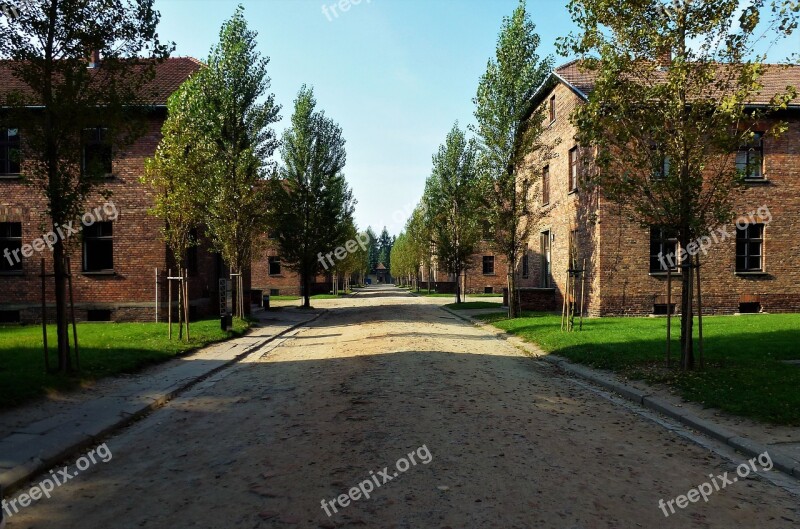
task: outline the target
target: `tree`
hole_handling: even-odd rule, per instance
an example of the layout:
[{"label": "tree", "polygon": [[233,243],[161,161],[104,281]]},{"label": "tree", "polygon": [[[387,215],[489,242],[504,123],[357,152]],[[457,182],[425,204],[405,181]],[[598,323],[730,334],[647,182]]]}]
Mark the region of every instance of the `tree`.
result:
[{"label": "tree", "polygon": [[[271,125],[279,120],[280,106],[275,103],[273,94],[269,93],[270,79],[267,74],[268,59],[255,50],[257,33],[247,27],[243,8],[239,6],[231,19],[222,24],[218,42],[211,51],[207,66],[197,74],[198,104],[192,103],[189,109],[194,115],[190,123],[200,131],[203,143],[213,146],[212,155],[207,160],[197,192],[203,205],[203,219],[214,246],[230,269],[240,274],[249,266],[256,237],[265,231],[265,205],[268,196],[266,177],[275,172],[276,164],[270,160],[280,143]],[[242,284],[240,279],[236,314],[243,317]]]},{"label": "tree", "polygon": [[146,160],[142,182],[155,191],[153,208],[149,212],[163,221],[162,234],[180,269],[187,268],[187,251],[199,243],[192,235],[203,223],[205,205],[197,191],[202,188],[206,170],[215,154],[215,144],[203,136],[194,124],[199,113],[196,105],[203,105],[204,93],[196,76],[186,81],[169,99],[167,105],[167,118],[162,128],[162,139],[153,158]]},{"label": "tree", "polygon": [[380,252],[378,244],[378,240],[377,236],[372,228],[368,227],[366,232],[369,237],[369,250],[368,254],[369,266],[369,273],[375,272],[380,261]]},{"label": "tree", "polygon": [[[118,151],[123,149],[143,132],[142,121],[137,119],[142,105],[150,103],[151,99],[144,88],[154,75],[156,62],[168,55],[171,47],[160,42],[156,30],[160,17],[151,0],[84,0],[79,2],[63,0],[40,0],[21,3],[16,16],[7,18],[0,26],[0,58],[11,60],[8,65],[14,76],[27,87],[14,93],[3,104],[7,109],[7,119],[18,126],[24,122],[25,147],[24,181],[43,194],[53,231],[79,218],[89,197],[101,187],[106,177],[108,153],[103,160],[82,160],[84,137],[91,128],[100,134],[105,144]],[[61,372],[72,370],[67,330],[66,258],[68,251],[65,241],[59,238],[54,246],[53,255],[58,353],[58,367]],[[93,64],[88,68],[90,56]]]},{"label": "tree", "polygon": [[[750,166],[738,171],[732,158],[740,147],[751,143],[758,121],[771,111],[783,108],[798,92],[792,87],[779,94],[762,94],[763,105],[750,105],[764,88],[761,80],[766,71],[765,56],[753,50],[762,38],[754,36],[754,30],[762,22],[764,1],[728,0],[676,0],[668,5],[656,0],[633,3],[622,0],[573,0],[568,6],[580,32],[561,41],[561,48],[578,54],[584,68],[597,78],[587,104],[578,108],[573,117],[579,129],[579,142],[596,148],[594,183],[608,200],[620,206],[622,215],[641,226],[673,231],[682,249],[690,251],[681,262],[681,367],[687,370],[695,366],[693,342],[693,274],[700,257],[692,258],[693,243],[734,218],[734,202]],[[790,35],[796,26],[800,4],[773,5],[764,35],[772,40]],[[780,134],[786,124],[778,123],[765,134]]]},{"label": "tree", "polygon": [[[414,256],[414,260],[416,264],[416,275],[418,278],[420,271],[420,267],[427,271],[428,276],[427,289],[429,294],[431,291],[431,287],[433,271],[432,272],[434,258],[433,251],[434,247],[432,226],[426,211],[426,207],[424,201],[415,208],[406,225],[406,231],[408,235],[410,253]],[[419,289],[419,282],[416,287]]]},{"label": "tree", "polygon": [[535,222],[529,207],[529,195],[534,179],[528,175],[527,168],[549,157],[552,147],[541,142],[541,135],[544,125],[544,107],[531,108],[531,100],[537,89],[544,83],[552,67],[552,58],[541,59],[537,53],[540,40],[522,0],[511,16],[504,19],[498,40],[495,59],[489,61],[486,72],[481,76],[475,100],[477,126],[473,128],[478,136],[481,153],[480,161],[485,178],[486,218],[494,233],[492,245],[496,252],[505,256],[508,264],[507,272],[509,295],[509,317],[516,317],[519,313],[517,290],[517,264]]},{"label": "tree", "polygon": [[284,132],[282,150],[283,165],[271,183],[269,200],[265,205],[269,210],[270,223],[274,228],[282,255],[289,267],[300,274],[303,287],[304,307],[310,309],[311,281],[322,269],[322,257],[346,242],[355,202],[342,172],[346,160],[345,143],[340,126],[317,110],[313,90],[302,86],[296,100],[290,128]]},{"label": "tree", "polygon": [[456,124],[448,134],[445,142],[433,157],[433,171],[426,184],[424,200],[433,220],[433,231],[438,261],[448,273],[453,274],[456,280],[455,303],[461,303],[461,276],[467,269],[470,257],[475,251],[481,236],[480,214],[481,190],[477,165],[477,145],[473,139],[467,139],[465,133]]},{"label": "tree", "polygon": [[395,240],[390,236],[385,225],[378,239],[379,261],[385,266],[388,271],[391,267],[391,250]]}]

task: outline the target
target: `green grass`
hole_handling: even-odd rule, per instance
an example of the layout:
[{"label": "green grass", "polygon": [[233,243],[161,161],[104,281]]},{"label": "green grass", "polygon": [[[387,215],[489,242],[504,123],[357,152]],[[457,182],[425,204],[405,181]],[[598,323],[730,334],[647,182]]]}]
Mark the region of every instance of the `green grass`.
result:
[{"label": "green grass", "polygon": [[[800,314],[708,317],[703,318],[706,369],[688,373],[665,369],[666,318],[611,318],[585,319],[583,331],[560,332],[560,314],[525,313],[521,319],[509,320],[503,314],[485,315],[480,318],[538,345],[543,349],[582,364],[613,371],[630,378],[669,385],[674,388],[686,399],[731,413],[777,424],[800,425],[800,366],[790,365],[783,361],[800,359]],[[679,355],[679,321],[673,318],[672,356],[674,364]]]},{"label": "green grass", "polygon": [[283,295],[271,295],[270,297],[269,295],[270,301],[293,301],[298,300],[301,298],[299,296]]},{"label": "green grass", "polygon": [[501,303],[495,302],[476,301],[474,302],[463,302],[459,304],[456,303],[452,303],[444,306],[453,310],[460,310],[483,309],[497,309],[501,307]]},{"label": "green grass", "polygon": [[439,293],[433,292],[429,293],[423,289],[418,292],[417,294],[424,297],[428,297],[451,298],[455,298],[455,293]]},{"label": "green grass", "polygon": [[500,293],[477,293],[473,294],[468,294],[468,297],[477,297],[496,298],[502,298],[504,294]]},{"label": "green grass", "polygon": [[[146,366],[165,361],[195,348],[243,334],[249,325],[246,321],[234,320],[234,329],[231,333],[221,331],[219,319],[193,322],[191,326],[191,342],[177,340],[177,326],[173,326],[173,341],[167,338],[167,323],[78,323],[78,332],[81,372],[73,375],[45,374],[41,326],[0,326],[0,409],[13,407],[33,398],[55,391],[61,391],[73,389],[86,382],[113,375],[136,372]],[[56,365],[54,346],[56,342],[55,327],[51,324],[48,328],[48,343],[51,353],[51,366]]]}]

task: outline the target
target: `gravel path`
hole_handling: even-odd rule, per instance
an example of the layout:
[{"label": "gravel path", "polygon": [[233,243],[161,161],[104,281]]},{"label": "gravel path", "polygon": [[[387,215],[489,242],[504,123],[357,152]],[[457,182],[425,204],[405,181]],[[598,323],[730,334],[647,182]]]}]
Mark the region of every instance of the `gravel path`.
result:
[{"label": "gravel path", "polygon": [[[800,528],[797,498],[761,479],[742,479],[666,518],[658,506],[723,473],[734,478],[736,466],[557,375],[547,364],[525,357],[515,348],[439,310],[436,304],[387,287],[373,289],[352,298],[317,303],[333,310],[293,337],[276,343],[264,354],[218,374],[106,442],[114,457],[107,463],[100,462],[12,518],[8,529],[245,528],[569,528]],[[327,516],[321,505],[360,485],[371,497],[336,503]]]}]

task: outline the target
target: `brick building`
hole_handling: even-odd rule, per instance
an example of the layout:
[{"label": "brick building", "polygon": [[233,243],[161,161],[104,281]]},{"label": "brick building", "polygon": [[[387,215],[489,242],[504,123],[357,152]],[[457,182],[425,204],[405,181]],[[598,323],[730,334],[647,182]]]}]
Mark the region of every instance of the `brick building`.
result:
[{"label": "brick building", "polygon": [[[153,101],[146,109],[146,132],[120,153],[104,140],[102,127],[85,138],[82,155],[83,161],[99,152],[104,153],[109,163],[109,177],[86,203],[86,210],[98,213],[92,224],[68,240],[77,319],[81,320],[154,321],[158,305],[161,319],[165,318],[167,301],[166,269],[177,268],[160,234],[161,221],[147,213],[153,202],[152,191],[140,184],[146,158],[153,156],[161,137],[161,129],[166,117],[166,103],[169,96],[202,65],[191,58],[171,58],[157,65],[152,87]],[[0,255],[5,249],[18,250],[33,242],[51,229],[44,199],[39,192],[21,181],[20,174],[26,173],[25,125],[7,123],[0,130]],[[19,263],[0,257],[0,322],[31,322],[41,319],[41,259],[45,258],[46,272],[52,274],[52,253],[46,249],[21,258]],[[191,250],[189,257],[189,276],[191,311],[195,316],[217,313],[218,278],[223,271],[220,258],[202,245]],[[4,101],[11,90],[21,86],[7,65],[0,64],[0,101]],[[48,316],[53,317],[54,291],[51,277],[47,282]],[[110,202],[101,196],[100,192],[111,192]],[[19,157],[13,154],[21,148]]]},{"label": "brick building", "polygon": [[[537,310],[559,310],[563,302],[569,258],[570,238],[575,240],[577,263],[587,262],[586,292],[587,312],[592,315],[643,315],[666,312],[667,267],[658,259],[658,254],[676,251],[675,242],[654,229],[644,229],[615,214],[615,206],[581,185],[583,148],[575,143],[576,128],[570,121],[572,111],[587,100],[593,86],[592,76],[573,61],[556,69],[536,96],[537,102],[549,106],[544,141],[557,145],[555,157],[534,167],[540,179],[536,186],[533,207],[545,213],[533,231],[529,244],[529,278],[520,280],[523,308]],[[800,240],[797,236],[800,216],[800,100],[795,99],[778,118],[788,123],[790,129],[779,137],[759,136],[756,145],[738,153],[737,157],[756,156],[759,161],[736,203],[737,221],[723,227],[730,236],[711,245],[703,260],[703,308],[706,313],[769,312],[800,311],[800,283],[795,276],[800,249]],[[800,86],[800,66],[787,68],[769,67],[763,79],[765,99],[789,85]],[[679,275],[676,271],[673,275],[673,303],[679,303],[680,287]],[[760,209],[769,215],[752,215]]]}]

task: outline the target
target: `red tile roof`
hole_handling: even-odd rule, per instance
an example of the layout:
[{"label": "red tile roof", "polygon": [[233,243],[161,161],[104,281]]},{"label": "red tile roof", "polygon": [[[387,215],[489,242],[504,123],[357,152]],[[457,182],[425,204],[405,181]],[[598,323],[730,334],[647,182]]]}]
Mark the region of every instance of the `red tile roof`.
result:
[{"label": "red tile roof", "polygon": [[[174,57],[165,60],[155,65],[155,78],[141,89],[142,104],[153,105],[165,105],[169,96],[177,90],[180,85],[203,66],[201,62],[191,57]],[[30,96],[31,92],[27,85],[14,74],[9,61],[0,61],[0,104],[4,104],[8,95],[13,92],[18,91]],[[38,104],[34,101],[29,104]]]},{"label": "red tile roof", "polygon": [[[760,81],[763,85],[762,91],[749,102],[753,104],[767,104],[774,95],[786,91],[787,86],[791,85],[800,90],[800,65],[786,65],[768,64]],[[587,96],[593,91],[596,73],[582,67],[579,60],[574,60],[554,69],[554,73],[573,88]],[[791,106],[800,106],[800,96],[791,102]]]}]

